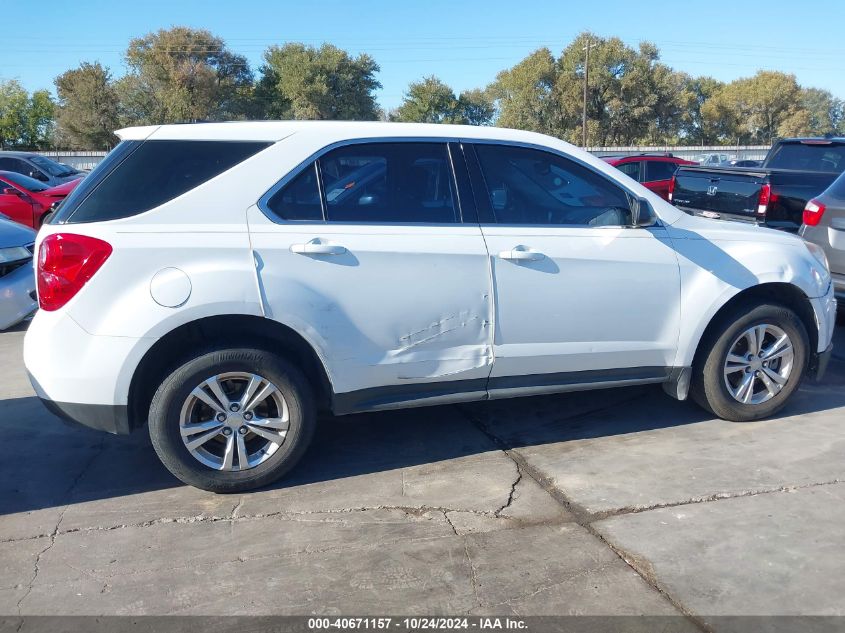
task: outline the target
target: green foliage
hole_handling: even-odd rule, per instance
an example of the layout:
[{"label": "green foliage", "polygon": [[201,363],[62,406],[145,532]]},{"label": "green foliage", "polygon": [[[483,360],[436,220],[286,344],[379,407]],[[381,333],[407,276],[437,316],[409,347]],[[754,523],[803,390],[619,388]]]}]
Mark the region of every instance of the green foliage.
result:
[{"label": "green foliage", "polygon": [[434,76],[430,76],[410,84],[402,104],[390,118],[396,121],[432,123],[444,123],[478,125],[489,125],[496,113],[492,100],[485,91],[478,89],[466,91],[457,96],[450,87]]},{"label": "green foliage", "polygon": [[98,63],[91,64],[83,62],[78,68],[67,71],[54,80],[59,101],[58,108],[56,133],[58,142],[62,147],[77,149],[109,149],[118,141],[112,132],[119,127],[119,99],[108,70]]},{"label": "green foliage", "polygon": [[601,38],[587,32],[581,33],[556,56],[549,48],[539,48],[510,68],[502,70],[488,87],[456,92],[433,74],[409,85],[401,106],[387,113],[376,102],[378,63],[365,52],[356,56],[328,43],[316,47],[294,42],[267,48],[256,82],[244,57],[229,50],[223,40],[207,31],[178,26],[131,40],[125,56],[129,72],[115,82],[99,63],[85,63],[56,77],[57,105],[43,89],[30,94],[16,81],[0,82],[0,146],[40,148],[54,143],[73,148],[108,148],[114,144],[113,130],[122,126],[208,120],[275,118],[408,121],[503,126],[546,133],[576,143],[581,143],[586,44],[590,42],[589,77],[586,103],[588,140],[591,145],[768,143],[778,136],[845,134],[845,103],[826,90],[800,86],[793,75],[767,70],[725,84],[708,76],[693,77],[662,64],[657,46],[646,41],[632,47],[618,38]]},{"label": "green foliage", "polygon": [[6,149],[11,148],[40,149],[49,147],[53,129],[54,104],[47,90],[38,90],[30,95],[17,80],[0,82],[0,148]]},{"label": "green foliage", "polygon": [[130,70],[128,74],[117,82],[116,89],[120,99],[123,119],[126,124],[154,124],[240,118],[245,108],[244,98],[250,94],[252,74],[245,58],[228,50],[223,40],[207,31],[182,27],[174,27],[131,40],[125,58]]},{"label": "green foliage", "polygon": [[488,93],[495,99],[499,115],[496,121],[497,126],[536,131],[554,135],[564,127],[561,123],[561,108],[558,102],[555,89],[558,75],[557,66],[549,48],[541,48],[531,54],[512,68],[501,72],[497,75],[496,80],[488,89]]},{"label": "green foliage", "polygon": [[329,44],[324,44],[318,48],[298,43],[290,43],[283,46],[272,46],[264,54],[265,65],[261,69],[262,76],[256,89],[257,96],[261,99],[268,115],[274,118],[362,120],[378,119],[379,111],[373,92],[382,86],[374,77],[380,68],[373,58],[365,53],[353,58],[345,51]]}]

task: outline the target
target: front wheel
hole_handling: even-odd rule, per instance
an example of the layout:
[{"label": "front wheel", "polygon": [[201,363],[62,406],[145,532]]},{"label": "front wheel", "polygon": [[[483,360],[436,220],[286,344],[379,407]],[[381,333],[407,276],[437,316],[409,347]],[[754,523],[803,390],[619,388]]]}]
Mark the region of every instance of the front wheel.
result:
[{"label": "front wheel", "polygon": [[313,435],[315,424],[315,410],[309,385],[300,371],[285,360],[265,351],[256,349],[225,349],[204,354],[188,361],[167,377],[155,393],[150,407],[149,430],[154,449],[167,469],[183,482],[212,492],[236,492],[256,488],[276,481],[292,468],[303,454]]},{"label": "front wheel", "polygon": [[750,421],[772,416],[780,410],[799,386],[807,367],[809,356],[809,338],[805,327],[795,312],[784,306],[773,304],[764,304],[738,311],[722,321],[703,343],[693,368],[692,397],[696,402],[722,419],[737,421]]}]

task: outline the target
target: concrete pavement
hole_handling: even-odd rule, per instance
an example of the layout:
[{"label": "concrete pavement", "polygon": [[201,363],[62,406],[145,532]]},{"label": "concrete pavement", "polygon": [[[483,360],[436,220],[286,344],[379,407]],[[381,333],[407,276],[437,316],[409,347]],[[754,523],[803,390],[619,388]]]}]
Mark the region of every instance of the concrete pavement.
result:
[{"label": "concrete pavement", "polygon": [[728,626],[712,617],[727,614],[845,614],[845,547],[845,361],[835,360],[824,384],[806,385],[779,419],[745,425],[713,420],[692,404],[672,401],[657,388],[627,389],[323,419],[314,445],[291,477],[271,488],[244,495],[213,495],[181,485],[160,466],[144,433],[119,438],[61,425],[32,395],[19,360],[23,331],[0,333],[0,427],[8,451],[0,462],[0,614],[615,614],[683,615],[679,630]]}]

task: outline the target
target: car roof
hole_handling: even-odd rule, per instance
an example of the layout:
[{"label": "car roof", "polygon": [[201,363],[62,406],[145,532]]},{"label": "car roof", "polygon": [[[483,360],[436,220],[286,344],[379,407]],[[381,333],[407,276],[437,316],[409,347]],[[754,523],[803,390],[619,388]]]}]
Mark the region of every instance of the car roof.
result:
[{"label": "car roof", "polygon": [[306,131],[323,135],[328,143],[355,137],[414,138],[457,138],[499,140],[546,144],[550,137],[535,132],[487,126],[386,122],[327,121],[251,121],[243,122],[202,123],[136,127],[124,128],[115,132],[121,140],[219,140],[276,142],[298,132]]},{"label": "car roof", "polygon": [[2,150],[4,151],[0,151],[0,156],[7,156],[23,158],[27,158],[38,155],[38,154],[34,152],[12,151],[8,151]]},{"label": "car roof", "polygon": [[602,156],[601,159],[613,165],[620,164],[624,162],[642,161],[661,162],[694,162],[677,156],[668,156],[661,154],[653,154],[645,153],[643,154],[637,154],[621,156],[620,155],[612,156]]},{"label": "car roof", "polygon": [[815,143],[819,144],[834,143],[845,143],[845,137],[833,136],[828,137],[799,137],[778,139],[780,143]]}]

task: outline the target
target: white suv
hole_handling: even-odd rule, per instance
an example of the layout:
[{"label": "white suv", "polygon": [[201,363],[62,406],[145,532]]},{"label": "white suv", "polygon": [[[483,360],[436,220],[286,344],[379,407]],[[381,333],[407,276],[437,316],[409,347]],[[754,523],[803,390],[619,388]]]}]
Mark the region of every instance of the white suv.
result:
[{"label": "white suv", "polygon": [[718,416],[736,421],[758,419],[779,411],[807,373],[820,375],[829,356],[836,305],[823,253],[794,236],[765,229],[687,216],[603,161],[552,137],[506,129],[439,125],[330,122],[257,122],[143,127],[121,130],[119,146],[79,185],[37,237],[39,310],[25,338],[25,361],[35,389],[51,411],[87,426],[123,434],[147,424],[155,450],[169,470],[184,482],[213,491],[247,490],[279,479],[303,453],[313,433],[320,405],[338,415],[371,410],[661,382],[674,398],[692,397]]}]

